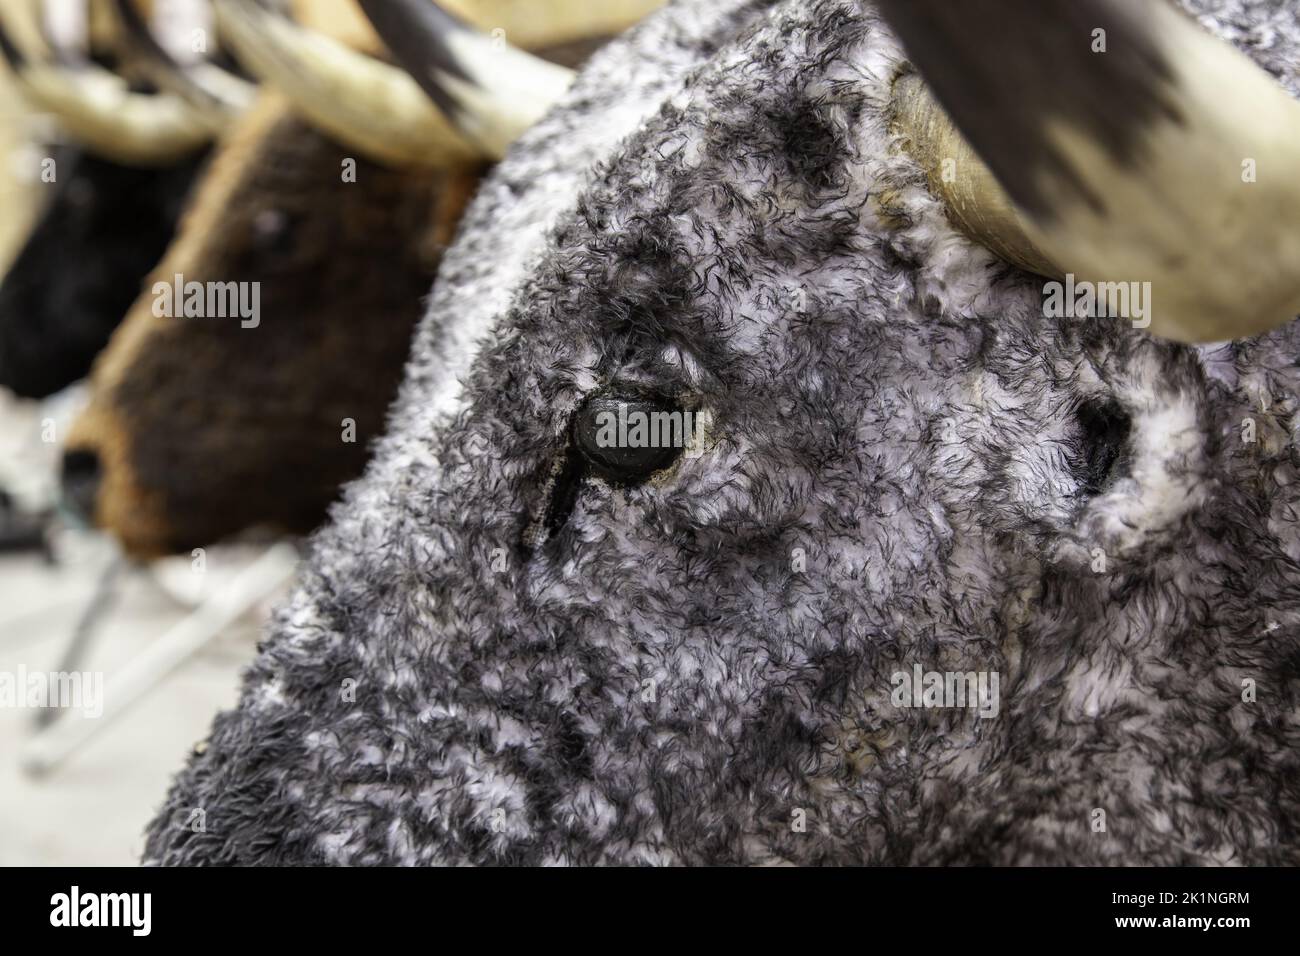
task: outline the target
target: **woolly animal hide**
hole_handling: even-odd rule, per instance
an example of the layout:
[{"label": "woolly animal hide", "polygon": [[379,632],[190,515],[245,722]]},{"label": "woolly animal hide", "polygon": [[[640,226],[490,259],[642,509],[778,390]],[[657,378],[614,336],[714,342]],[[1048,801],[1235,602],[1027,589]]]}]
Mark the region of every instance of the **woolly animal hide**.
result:
[{"label": "woolly animal hide", "polygon": [[[595,56],[562,105],[520,141],[483,187],[442,267],[385,440],[315,543],[299,584],[248,673],[238,708],[218,716],[206,748],[192,756],[150,830],[145,858],[156,863],[528,863],[1297,864],[1300,559],[1297,326],[1231,345],[1197,349],[1157,341],[1119,320],[1046,318],[1042,280],[1003,264],[956,233],[890,126],[890,83],[906,65],[899,45],[869,6],[835,0],[678,3]],[[711,415],[702,444],[644,482],[618,485],[594,474],[570,448],[575,419],[591,396],[648,395]],[[1196,0],[1202,21],[1297,89],[1300,4]],[[997,674],[997,708],[904,706],[895,675],[917,672]],[[203,833],[187,825],[195,807],[206,811]]]}]

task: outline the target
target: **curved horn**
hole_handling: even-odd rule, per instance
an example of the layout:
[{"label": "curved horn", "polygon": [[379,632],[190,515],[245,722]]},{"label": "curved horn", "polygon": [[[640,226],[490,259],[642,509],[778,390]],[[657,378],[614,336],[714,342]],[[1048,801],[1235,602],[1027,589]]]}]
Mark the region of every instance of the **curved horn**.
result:
[{"label": "curved horn", "polygon": [[524,3],[520,0],[443,0],[443,6],[450,12],[476,27],[495,35],[502,35],[517,48],[533,51],[596,38],[616,36],[664,5],[665,0],[536,0]]},{"label": "curved horn", "polygon": [[[1145,320],[1158,335],[1185,342],[1221,341],[1252,335],[1289,322],[1300,309],[1300,186],[1300,104],[1250,59],[1161,0],[882,0],[882,8],[936,95],[989,168],[961,188],[961,196],[941,188],[958,221],[973,234],[996,231],[1014,255],[1023,235],[1044,259],[1088,282],[1150,283]],[[969,149],[956,133],[930,131],[915,138],[940,148],[921,147],[922,162]],[[900,112],[923,126],[932,111],[907,102],[914,93],[903,89]],[[1012,23],[1021,37],[1005,57],[987,55]],[[1019,214],[1010,222],[995,210],[1009,193]]]},{"label": "curved horn", "polygon": [[967,236],[1018,267],[1043,276],[1055,278],[1062,274],[1032,242],[1027,225],[991,172],[963,138],[917,73],[905,73],[895,81],[892,99],[895,130],[907,151],[926,172],[931,191],[943,201],[954,224]]},{"label": "curved horn", "polygon": [[0,48],[25,97],[37,108],[56,115],[71,135],[95,152],[128,165],[170,165],[199,150],[212,140],[214,129],[182,101],[174,97],[132,93],[123,79],[86,61],[75,68],[60,67],[39,51],[23,48],[6,34],[0,41]]},{"label": "curved horn", "polygon": [[180,97],[205,116],[214,125],[221,125],[231,117],[240,114],[251,105],[257,91],[256,86],[210,63],[183,64],[176,61],[168,51],[157,41],[133,0],[115,0],[115,8],[123,39],[129,50],[135,53],[150,79],[160,87]]},{"label": "curved horn", "polygon": [[215,0],[219,29],[244,66],[265,81],[279,88],[315,125],[376,160],[401,165],[448,166],[469,164],[482,158],[482,151],[463,138],[437,111],[406,72],[354,50],[337,41],[301,27],[255,0]]},{"label": "curved horn", "polygon": [[503,37],[491,38],[461,22],[430,0],[360,0],[361,6],[392,53],[459,129],[494,158],[501,158],[511,143],[533,124],[566,92],[576,74],[507,44]]},{"label": "curved horn", "polygon": [[37,25],[42,39],[53,57],[58,60],[69,59],[73,56],[84,57],[85,53],[94,46],[91,28],[92,9],[88,3],[70,0],[27,0],[31,21]]}]

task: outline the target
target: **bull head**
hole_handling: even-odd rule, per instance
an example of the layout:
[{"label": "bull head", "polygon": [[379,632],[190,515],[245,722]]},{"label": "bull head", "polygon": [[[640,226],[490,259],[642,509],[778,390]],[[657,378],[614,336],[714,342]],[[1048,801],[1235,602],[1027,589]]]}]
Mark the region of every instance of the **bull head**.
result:
[{"label": "bull head", "polygon": [[[169,242],[189,188],[206,157],[206,146],[219,126],[216,113],[200,115],[178,99],[133,92],[125,80],[65,50],[62,63],[20,38],[32,34],[33,26],[16,17],[17,7],[7,7],[0,23],[0,46],[18,87],[33,108],[54,114],[71,143],[48,148],[41,174],[45,202],[37,221],[0,284],[0,384],[23,396],[44,397],[83,377]],[[5,24],[18,27],[11,36]]]},{"label": "bull head", "polygon": [[[1066,318],[1044,310],[1043,283],[960,233],[900,117],[910,61],[873,6],[839,0],[678,2],[593,58],[560,104],[518,141],[481,189],[442,265],[385,438],[316,541],[304,574],[247,676],[238,708],[219,716],[150,829],[146,858],[165,863],[673,863],[1297,863],[1295,634],[1300,623],[1300,466],[1292,444],[1300,392],[1296,324],[1221,348],[1178,346],[1116,319]],[[1208,28],[1235,41],[1297,92],[1300,25],[1252,20],[1237,3],[1189,0]],[[646,417],[705,422],[675,444],[646,444]],[[1068,269],[1070,246],[1002,243]],[[196,805],[208,814],[204,833],[184,825]],[[466,63],[445,77],[492,77]],[[1016,214],[1032,228],[1037,209],[1023,199]],[[966,210],[968,229],[990,220]]]}]

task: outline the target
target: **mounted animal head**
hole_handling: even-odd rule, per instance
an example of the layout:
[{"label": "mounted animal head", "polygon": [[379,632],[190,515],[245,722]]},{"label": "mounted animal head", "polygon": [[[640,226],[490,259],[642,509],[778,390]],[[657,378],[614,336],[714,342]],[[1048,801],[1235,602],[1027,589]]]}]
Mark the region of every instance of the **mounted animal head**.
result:
[{"label": "mounted animal head", "polygon": [[[948,200],[1009,175],[993,150],[968,166],[969,149],[912,81],[915,69],[875,6],[842,0],[701,0],[675,4],[594,57],[559,105],[513,147],[486,181],[448,252],[416,339],[407,380],[365,475],[315,541],[294,597],[279,611],[235,708],[217,718],[151,825],[145,857],[163,863],[1299,863],[1300,333],[1293,323],[1254,338],[1196,347],[1154,338],[1137,317],[1076,317],[1054,309],[1045,281],[972,241],[989,207],[950,210]],[[1027,79],[1110,88],[1109,110],[1135,102],[1173,103],[1148,117],[1154,130],[1172,114],[1213,159],[1203,194],[1231,191],[1215,178],[1239,144],[1195,137],[1211,107],[1186,77],[1207,70],[1221,90],[1261,87],[1228,40],[1277,78],[1269,102],[1300,91],[1300,7],[1188,0],[1200,23],[1156,34],[1141,27],[1168,23],[1158,0],[1124,5],[1144,15],[1116,24],[1117,4],[1041,1],[1023,14],[1017,46],[1053,36],[1050,20],[1112,26],[1109,37],[1162,52],[1164,86],[1125,91],[1110,84],[1111,61],[1082,59],[1097,76],[1046,69]],[[1071,270],[1074,254],[1062,222],[1110,235],[1042,184],[1003,188],[1019,200],[999,221],[1021,223],[1041,261]],[[1074,185],[1098,193],[1116,237],[1139,236],[1150,206],[1116,203],[1105,183],[1134,181],[1169,167],[1144,161],[1168,141],[1134,135],[1125,162],[1093,160],[1086,148]],[[443,23],[436,62],[415,65],[452,102],[491,97],[492,69],[459,59],[472,40]],[[1266,299],[1229,301],[1212,334],[1256,329],[1286,317],[1243,313]],[[1230,261],[1257,261],[1277,292],[1281,274],[1267,227]],[[931,168],[934,141],[962,145],[952,180]],[[1027,135],[1089,127],[1034,113]],[[424,23],[424,3],[368,3]],[[1183,274],[1195,287],[1225,289],[1233,275]],[[1193,333],[1207,327],[1165,311],[1163,327]],[[1295,190],[1272,165],[1267,189]],[[1008,59],[972,42],[967,58]],[[1207,235],[1184,236],[1190,262]],[[204,833],[185,822],[202,808]]]},{"label": "mounted animal head", "polygon": [[[186,195],[202,164],[215,129],[176,98],[134,92],[125,80],[90,62],[61,63],[21,41],[22,28],[10,34],[0,19],[0,46],[18,87],[34,109],[54,115],[70,142],[50,145],[32,154],[41,167],[30,172],[44,194],[38,218],[0,283],[0,385],[24,396],[42,398],[84,377],[170,240]],[[18,8],[11,6],[4,11],[13,19]]]},{"label": "mounted animal head", "polygon": [[[64,491],[98,524],[114,533],[130,553],[142,556],[192,549],[260,524],[302,533],[318,525],[341,484],[359,474],[395,391],[439,256],[493,151],[459,135],[404,72],[366,53],[378,45],[351,3],[323,0],[299,4],[299,23],[253,0],[223,0],[216,5],[220,33],[243,63],[268,89],[224,140],[171,247],[95,368],[89,404],[69,436],[64,455]],[[529,26],[529,40],[542,47],[594,39],[566,3],[546,3],[482,25]],[[177,93],[199,105],[212,99],[221,77],[200,77],[169,68]],[[535,117],[504,114],[490,117],[498,142],[507,142]],[[567,82],[568,72],[527,59],[524,65]],[[478,17],[496,16],[498,4],[466,5]],[[132,31],[142,47],[149,43],[138,21]]]}]

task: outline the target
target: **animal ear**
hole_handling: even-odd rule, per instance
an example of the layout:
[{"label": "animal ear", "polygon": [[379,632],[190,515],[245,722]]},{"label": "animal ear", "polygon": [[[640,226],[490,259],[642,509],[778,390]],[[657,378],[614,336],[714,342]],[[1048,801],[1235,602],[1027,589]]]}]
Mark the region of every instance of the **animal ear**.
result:
[{"label": "animal ear", "polygon": [[1151,331],[1184,342],[1224,340],[1259,333],[1289,321],[1300,309],[1300,182],[1292,172],[1300,166],[1300,107],[1269,74],[1162,0],[878,0],[938,103],[985,165],[969,170],[971,176],[990,175],[1015,204],[1015,222],[1046,267],[1093,282],[1151,282]]}]

